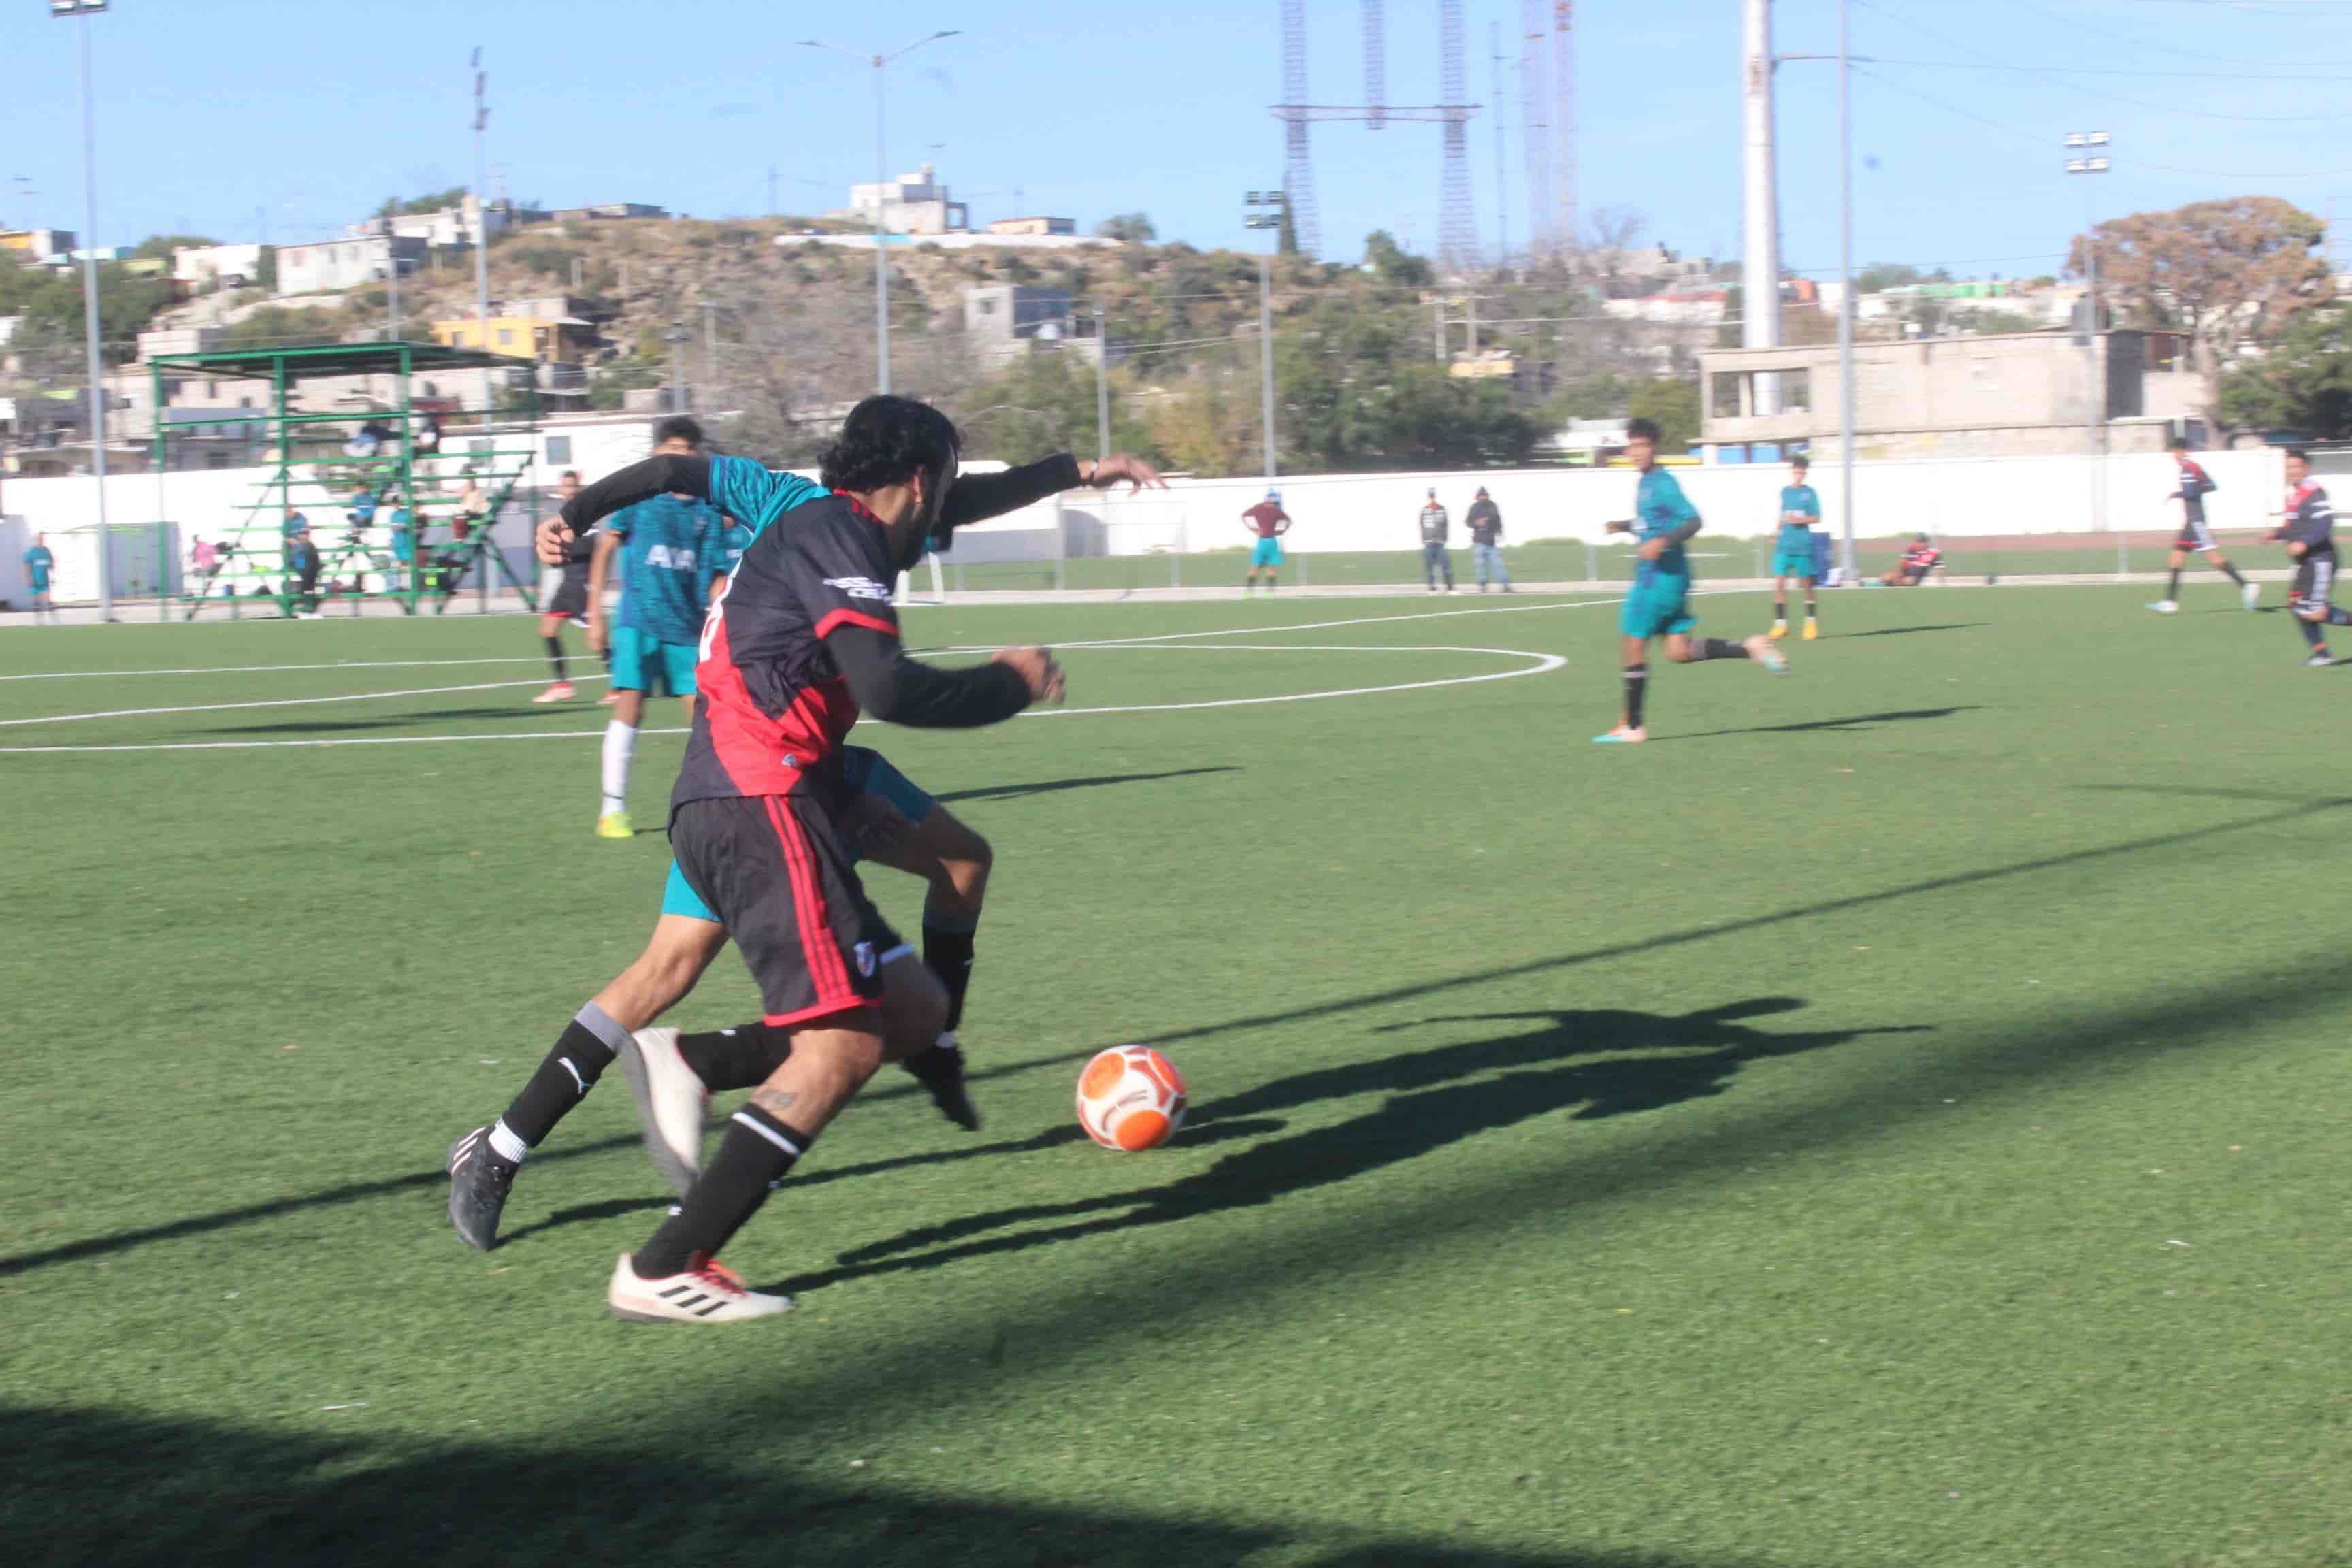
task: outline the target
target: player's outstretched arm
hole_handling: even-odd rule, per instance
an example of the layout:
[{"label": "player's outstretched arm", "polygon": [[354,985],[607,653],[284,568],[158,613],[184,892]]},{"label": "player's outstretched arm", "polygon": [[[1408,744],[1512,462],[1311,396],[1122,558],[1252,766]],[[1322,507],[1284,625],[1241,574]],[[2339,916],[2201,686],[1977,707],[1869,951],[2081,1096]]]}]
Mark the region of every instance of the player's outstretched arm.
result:
[{"label": "player's outstretched arm", "polygon": [[1068,489],[1083,487],[1108,489],[1124,481],[1133,489],[1167,487],[1153,467],[1130,454],[1116,453],[1102,460],[1082,463],[1066,452],[992,474],[960,475],[946,500],[941,521],[942,531],[950,532],[957,527],[1002,516]]},{"label": "player's outstretched arm", "polygon": [[848,623],[833,629],[824,641],[861,710],[884,721],[921,728],[966,728],[990,725],[1012,718],[1037,700],[1059,700],[1064,689],[1063,673],[1048,650],[1037,648],[1002,649],[990,663],[963,668],[941,668],[908,658],[896,634]]},{"label": "player's outstretched arm", "polygon": [[661,493],[679,493],[710,500],[712,461],[707,455],[658,454],[615,471],[583,489],[566,503],[559,516],[541,524],[534,541],[535,552],[543,564],[562,565],[566,547],[604,518]]}]

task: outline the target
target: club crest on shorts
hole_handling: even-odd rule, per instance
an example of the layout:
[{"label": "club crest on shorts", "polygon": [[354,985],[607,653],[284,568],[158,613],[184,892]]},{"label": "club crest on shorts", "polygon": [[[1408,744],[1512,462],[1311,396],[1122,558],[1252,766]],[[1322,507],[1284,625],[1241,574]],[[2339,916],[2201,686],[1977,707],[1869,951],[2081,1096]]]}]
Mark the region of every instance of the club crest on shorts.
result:
[{"label": "club crest on shorts", "polygon": [[858,942],[853,949],[853,956],[861,977],[872,977],[876,969],[876,954],[873,943],[866,942]]}]

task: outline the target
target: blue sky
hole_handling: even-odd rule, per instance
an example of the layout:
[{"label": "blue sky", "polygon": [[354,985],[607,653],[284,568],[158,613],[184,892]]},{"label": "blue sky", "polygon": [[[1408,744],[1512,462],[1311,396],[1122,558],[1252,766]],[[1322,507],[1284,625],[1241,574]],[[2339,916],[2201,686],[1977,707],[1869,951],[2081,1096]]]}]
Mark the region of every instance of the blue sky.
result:
[{"label": "blue sky", "polygon": [[[764,0],[704,0],[659,7],[609,0],[121,0],[96,23],[102,244],[181,230],[284,241],[331,231],[391,195],[465,183],[470,175],[467,52],[481,44],[492,76],[491,160],[511,195],[559,204],[637,199],[709,217],[762,211],[772,163],[787,211],[830,205],[874,164],[871,73],[848,60],[793,46],[808,36],[864,51],[958,27],[893,70],[887,148],[893,170],[931,159],[982,219],[1025,209],[1094,220],[1141,208],[1170,236],[1204,246],[1244,244],[1239,194],[1281,179],[1277,0],[1209,0],[1132,9],[1089,0],[902,0],[854,11]],[[2105,214],[2253,191],[2352,212],[2352,0],[1853,0],[1856,74],[1857,259],[1943,263],[1969,273],[2053,271],[2092,195]],[[1583,7],[1580,79],[1583,204],[1640,207],[1655,237],[1687,252],[1734,258],[1738,241],[1738,35],[1736,0],[1653,0]],[[0,0],[0,220],[82,228],[74,24],[51,21],[41,0]],[[1353,258],[1367,230],[1388,226],[1424,250],[1434,242],[1440,158],[1436,126],[1318,127],[1317,171],[1327,256]],[[1833,67],[1790,61],[1779,72],[1785,263],[1822,273],[1837,262]],[[1311,97],[1323,103],[1356,102],[1363,79],[1355,3],[1309,0]],[[1391,100],[1437,100],[1437,0],[1388,0]],[[1488,23],[1517,33],[1517,0],[1465,0],[1471,98],[1489,102]],[[1775,16],[1781,54],[1832,48],[1834,0],[1783,0]],[[2101,128],[2116,136],[2116,172],[2099,181],[2063,177],[2061,135]],[[1495,235],[1494,126],[1482,116],[1469,133],[1481,240]],[[1515,106],[1507,104],[1510,232],[1526,233]]]}]

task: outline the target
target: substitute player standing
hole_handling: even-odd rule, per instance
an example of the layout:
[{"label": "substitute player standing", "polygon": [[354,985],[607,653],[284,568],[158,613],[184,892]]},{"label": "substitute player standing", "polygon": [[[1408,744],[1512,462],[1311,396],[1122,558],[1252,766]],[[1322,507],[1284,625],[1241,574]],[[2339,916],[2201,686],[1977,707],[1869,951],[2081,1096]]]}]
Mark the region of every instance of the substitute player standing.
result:
[{"label": "substitute player standing", "polygon": [[1438,501],[1436,489],[1428,489],[1425,503],[1418,514],[1418,526],[1423,547],[1424,573],[1429,593],[1439,592],[1439,580],[1442,573],[1444,592],[1450,594],[1455,591],[1448,545],[1449,518],[1446,509]]},{"label": "substitute player standing", "polygon": [[1696,619],[1688,605],[1692,579],[1685,545],[1704,525],[1674,477],[1654,463],[1659,430],[1654,422],[1638,418],[1628,426],[1626,455],[1642,472],[1636,493],[1636,521],[1609,522],[1608,531],[1637,532],[1638,575],[1620,612],[1625,711],[1619,726],[1593,739],[1599,743],[1640,743],[1648,739],[1644,723],[1648,645],[1653,638],[1664,638],[1666,656],[1676,663],[1742,658],[1754,660],[1774,674],[1786,672],[1788,662],[1767,637],[1755,636],[1739,642],[1688,636]]},{"label": "substitute player standing", "polygon": [[[552,685],[530,700],[537,705],[572,700],[577,693],[568,678],[568,665],[560,632],[567,620],[585,620],[592,541],[577,541],[559,569],[556,584],[539,617],[539,629],[553,674]],[[583,483],[577,470],[564,470],[559,480],[556,498],[559,508],[579,494]]]},{"label": "substitute player standing", "polygon": [[1787,589],[1791,578],[1801,580],[1805,609],[1802,640],[1815,640],[1819,636],[1816,596],[1816,554],[1814,529],[1822,515],[1818,495],[1808,483],[1809,459],[1801,454],[1791,460],[1791,482],[1780,490],[1780,527],[1772,565],[1776,614],[1769,635],[1774,641],[1787,637]]},{"label": "substitute player standing", "polygon": [[2155,612],[2168,615],[2177,613],[2181,572],[2190,553],[2202,553],[2208,563],[2239,584],[2242,606],[2250,612],[2259,606],[2260,587],[2247,580],[2220,552],[2206,515],[2203,498],[2219,488],[2204,469],[2189,457],[2188,440],[2176,435],[2168,446],[2178,468],[2179,488],[2166,499],[2181,503],[2182,521],[2168,560],[2169,580],[2166,597],[2147,606]]},{"label": "substitute player standing", "polygon": [[2303,447],[2289,447],[2285,453],[2284,471],[2290,488],[2283,524],[2268,536],[2284,542],[2296,564],[2288,606],[2309,648],[2306,667],[2322,668],[2334,664],[2322,626],[2352,625],[2352,613],[2334,606],[2331,600],[2337,559],[2332,535],[2333,515],[2326,493],[2312,476],[2308,454]]},{"label": "substitute player standing", "polygon": [[[664,494],[648,499],[610,518],[599,535],[590,570],[589,641],[600,652],[610,650],[616,702],[603,742],[602,805],[595,830],[599,837],[625,839],[634,836],[627,814],[627,781],[646,696],[658,685],[684,701],[689,725],[695,710],[697,643],[724,551],[724,521],[716,508],[691,495]],[[697,423],[680,416],[657,426],[656,454],[695,455],[703,436]],[[617,556],[623,594],[614,626],[608,628],[603,592]]]},{"label": "substitute player standing", "polygon": [[1498,582],[1501,593],[1509,594],[1515,592],[1500,552],[1503,526],[1499,510],[1484,486],[1477,489],[1472,504],[1465,512],[1465,526],[1472,538],[1475,574],[1481,595],[1487,592],[1490,574]]},{"label": "substitute player standing", "polygon": [[1245,596],[1254,586],[1261,571],[1265,574],[1266,587],[1271,594],[1277,586],[1278,573],[1285,561],[1280,539],[1292,527],[1292,521],[1283,508],[1279,489],[1268,489],[1265,500],[1242,512],[1245,527],[1256,536],[1244,582]]},{"label": "substitute player standing", "polygon": [[36,533],[31,545],[23,552],[22,563],[26,573],[36,625],[45,615],[51,625],[60,625],[54,604],[52,587],[55,557],[46,543],[46,533]]}]

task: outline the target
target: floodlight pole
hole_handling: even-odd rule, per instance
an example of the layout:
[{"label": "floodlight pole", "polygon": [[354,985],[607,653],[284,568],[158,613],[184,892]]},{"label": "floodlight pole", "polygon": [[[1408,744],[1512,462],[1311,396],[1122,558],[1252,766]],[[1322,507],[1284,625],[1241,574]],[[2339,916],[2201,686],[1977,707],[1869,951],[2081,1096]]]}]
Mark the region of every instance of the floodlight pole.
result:
[{"label": "floodlight pole", "polygon": [[1105,307],[1098,300],[1093,307],[1097,349],[1097,400],[1098,447],[1098,462],[1107,462],[1110,453],[1110,445],[1107,378],[1107,355],[1108,346]]},{"label": "floodlight pole", "polygon": [[[473,51],[475,114],[473,123],[475,175],[473,188],[478,210],[475,234],[477,297],[477,349],[486,355],[492,351],[487,327],[488,302],[487,267],[489,213],[486,184],[485,134],[489,113],[486,100],[487,73],[480,67],[482,50],[478,46]],[[485,368],[482,386],[485,423],[494,401],[488,370]],[[388,247],[397,251],[393,243],[394,236],[387,234]]]},{"label": "floodlight pole", "polygon": [[[2095,198],[2088,195],[2095,187],[2086,185],[2086,280],[2084,337],[2086,351],[2086,443],[2092,460],[2092,520],[2094,531],[2106,525],[2104,411],[2105,399],[2099,356],[2098,259]],[[2063,142],[2070,153],[2063,167],[2069,175],[2105,174],[2111,164],[2105,152],[2111,139],[2105,132],[2067,133]],[[2128,575],[2128,545],[2126,536],[2117,532],[2117,576]]]},{"label": "floodlight pole", "polygon": [[1275,386],[1270,309],[1270,261],[1272,247],[1277,246],[1286,210],[1286,193],[1281,190],[1246,193],[1244,227],[1272,230],[1268,250],[1259,252],[1262,433],[1265,476],[1269,482],[1279,477],[1276,444]]},{"label": "floodlight pole", "polygon": [[887,248],[887,205],[882,192],[887,181],[885,132],[887,65],[931,42],[959,35],[957,29],[940,30],[887,55],[859,56],[840,47],[813,39],[800,40],[801,46],[839,54],[868,63],[875,72],[876,148],[875,275],[876,300],[877,376],[877,392],[887,395],[891,389],[888,315],[888,268]]},{"label": "floodlight pole", "polygon": [[[92,471],[96,483],[99,606],[101,623],[112,622],[110,553],[107,518],[105,431],[106,399],[102,362],[100,307],[97,271],[94,105],[90,17],[107,8],[107,0],[50,0],[53,18],[78,18],[85,181],[85,229],[82,248],[89,383],[88,402]],[[160,405],[154,415],[161,423]]]},{"label": "floodlight pole", "polygon": [[1855,371],[1853,333],[1855,312],[1853,248],[1853,212],[1848,0],[1840,0],[1838,11],[1838,108],[1841,188],[1841,303],[1839,321],[1841,507],[1841,581],[1858,586],[1854,531],[1854,454],[1856,417]]}]

